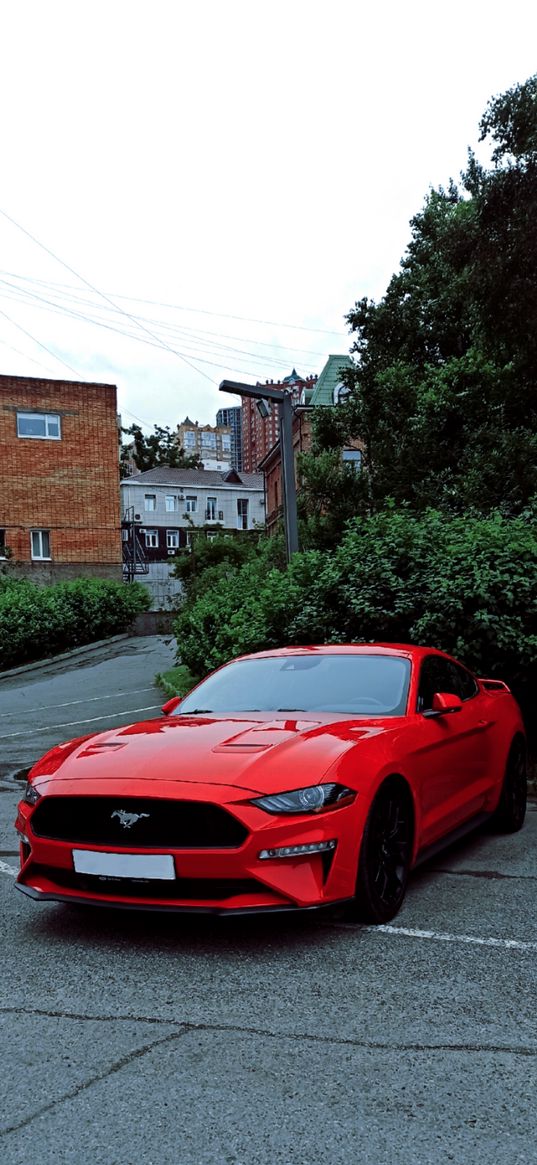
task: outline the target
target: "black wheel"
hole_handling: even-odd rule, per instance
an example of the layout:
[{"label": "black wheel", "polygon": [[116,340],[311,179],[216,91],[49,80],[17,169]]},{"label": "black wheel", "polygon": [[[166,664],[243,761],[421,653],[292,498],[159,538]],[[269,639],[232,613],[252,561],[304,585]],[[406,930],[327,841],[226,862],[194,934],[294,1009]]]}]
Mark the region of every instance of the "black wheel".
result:
[{"label": "black wheel", "polygon": [[355,899],[346,912],[348,918],[354,921],[373,923],[386,923],[396,915],[403,901],[407,884],[412,852],[413,828],[413,813],[411,797],[400,780],[389,780],[381,787],[374,800],[364,830],[360,853]]},{"label": "black wheel", "polygon": [[506,767],[500,800],[497,808],[492,817],[493,826],[500,831],[508,833],[520,831],[525,820],[527,796],[527,776],[526,753],[524,742],[519,739],[514,741],[511,747]]}]

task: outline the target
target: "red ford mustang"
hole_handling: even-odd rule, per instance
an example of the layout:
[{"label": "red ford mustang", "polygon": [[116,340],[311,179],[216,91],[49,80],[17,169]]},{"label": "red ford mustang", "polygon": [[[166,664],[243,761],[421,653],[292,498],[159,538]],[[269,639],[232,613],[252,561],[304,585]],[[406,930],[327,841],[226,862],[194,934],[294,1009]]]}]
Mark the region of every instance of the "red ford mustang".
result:
[{"label": "red ford mustang", "polygon": [[17,818],[21,858],[17,887],[32,898],[113,906],[229,913],[305,909],[344,904],[350,917],[375,923],[390,921],[402,904],[410,868],[490,816],[504,831],[517,831],[523,824],[526,801],[526,758],[523,721],[515,700],[501,681],[478,679],[445,654],[421,647],[376,645],[286,648],[239,658],[210,675],[183,700],[173,699],[164,706],[165,717],[78,739],[53,748],[32,769]]}]

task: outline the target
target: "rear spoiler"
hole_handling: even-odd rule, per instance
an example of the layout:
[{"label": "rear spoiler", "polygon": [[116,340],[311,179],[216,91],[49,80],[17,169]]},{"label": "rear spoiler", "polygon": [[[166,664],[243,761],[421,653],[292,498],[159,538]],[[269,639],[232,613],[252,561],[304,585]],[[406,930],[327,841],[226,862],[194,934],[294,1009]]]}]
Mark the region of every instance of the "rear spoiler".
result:
[{"label": "rear spoiler", "polygon": [[487,691],[504,691],[510,693],[510,689],[506,683],[497,679],[478,678],[480,683]]}]

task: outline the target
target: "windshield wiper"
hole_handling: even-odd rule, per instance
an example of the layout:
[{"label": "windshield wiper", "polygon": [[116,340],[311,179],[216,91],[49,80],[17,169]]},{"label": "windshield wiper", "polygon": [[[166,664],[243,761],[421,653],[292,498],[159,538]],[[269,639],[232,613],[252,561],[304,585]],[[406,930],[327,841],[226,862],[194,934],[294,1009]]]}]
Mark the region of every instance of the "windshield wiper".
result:
[{"label": "windshield wiper", "polygon": [[299,708],[285,707],[281,707],[276,709],[277,712],[305,712],[307,709]]},{"label": "windshield wiper", "polygon": [[180,714],[189,715],[207,713],[212,713],[213,711],[212,709],[204,708],[196,708],[190,710],[186,712],[183,712]]}]

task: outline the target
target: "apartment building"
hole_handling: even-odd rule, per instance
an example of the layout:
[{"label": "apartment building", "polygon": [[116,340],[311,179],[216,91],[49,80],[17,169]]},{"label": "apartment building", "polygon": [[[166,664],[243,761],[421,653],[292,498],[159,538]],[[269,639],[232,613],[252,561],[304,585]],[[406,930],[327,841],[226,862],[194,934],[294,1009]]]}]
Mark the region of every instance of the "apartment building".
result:
[{"label": "apartment building", "polygon": [[223,473],[210,470],[173,469],[160,467],[123,480],[120,485],[123,520],[123,541],[128,544],[134,539],[148,562],[156,562],[172,556],[179,550],[189,545],[193,531],[203,529],[207,538],[214,537],[220,529],[229,532],[252,530],[264,524],[265,516],[263,474],[239,474],[234,469]]}]

